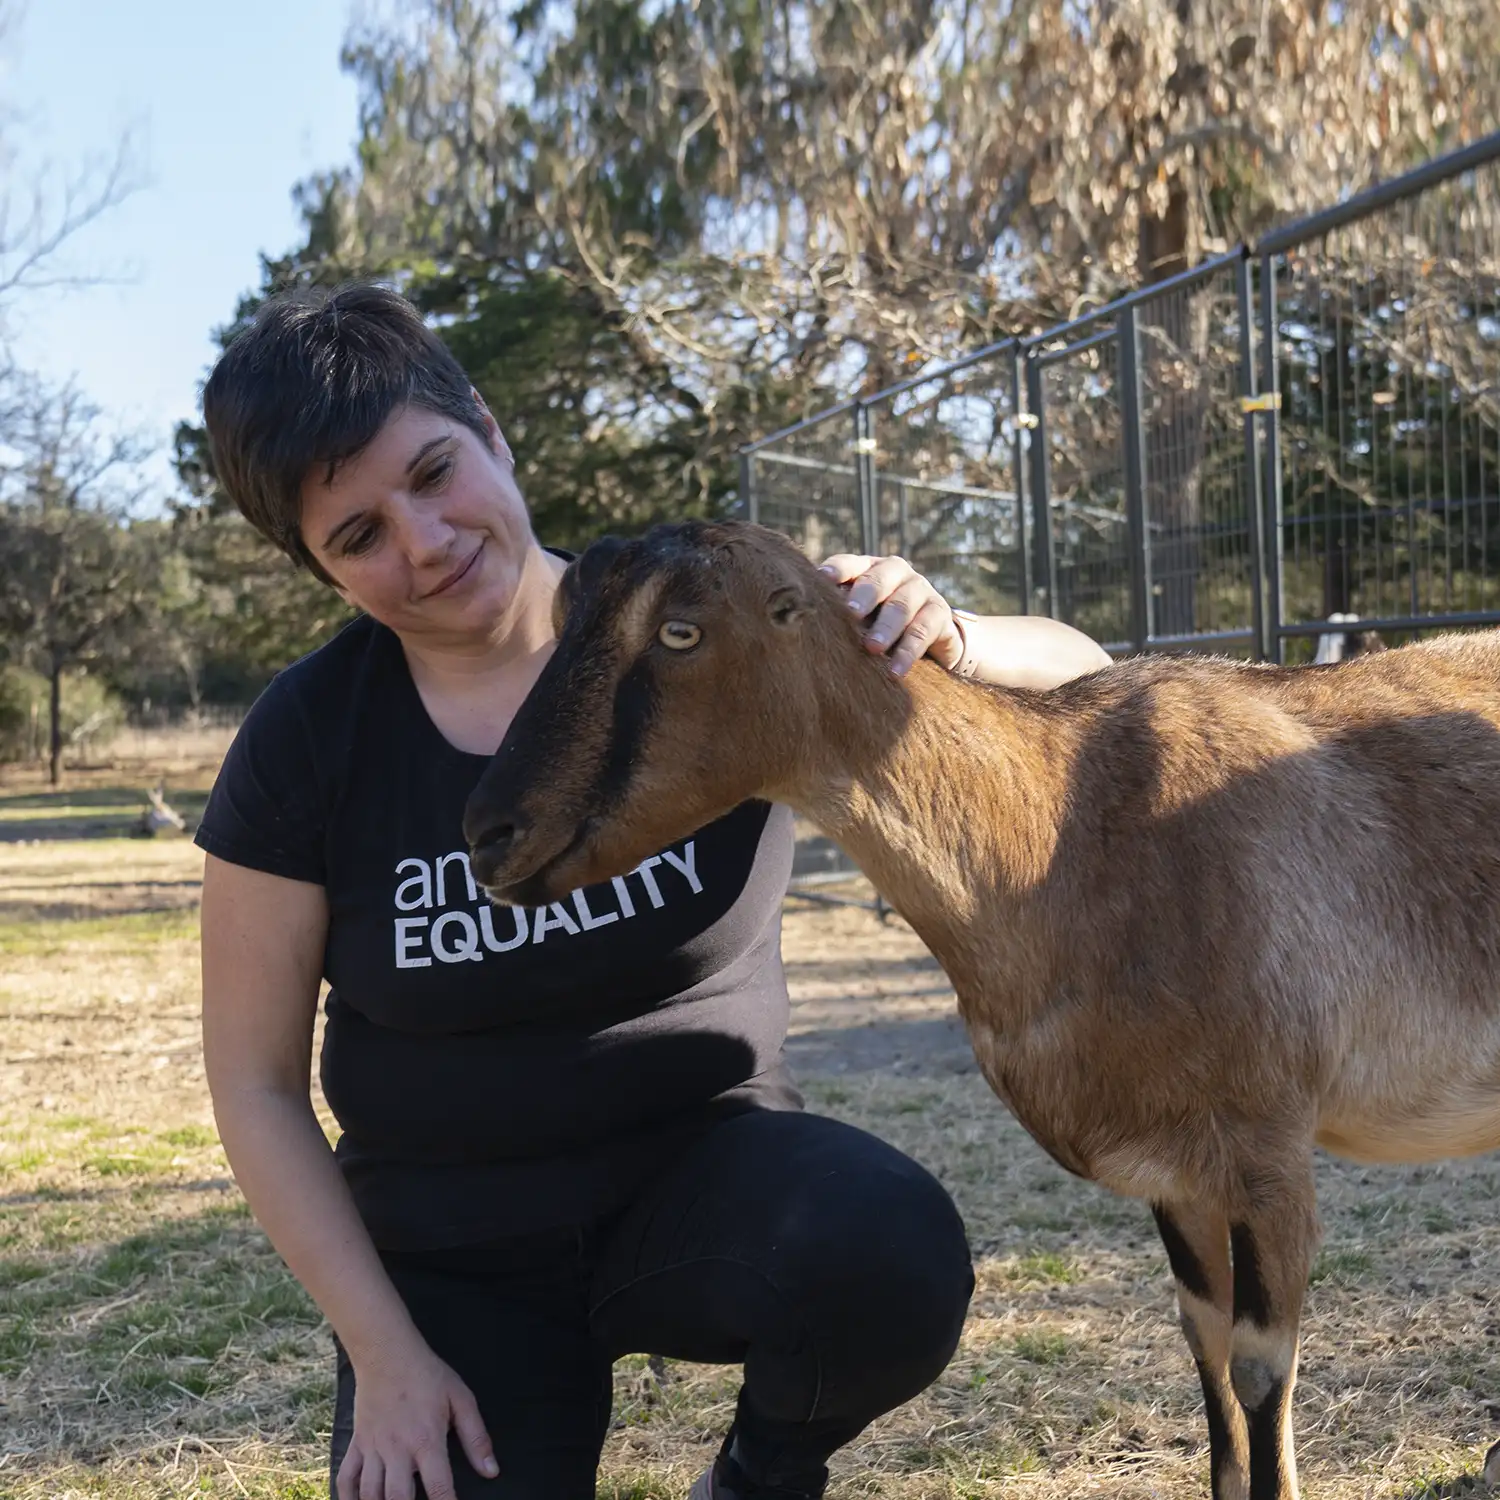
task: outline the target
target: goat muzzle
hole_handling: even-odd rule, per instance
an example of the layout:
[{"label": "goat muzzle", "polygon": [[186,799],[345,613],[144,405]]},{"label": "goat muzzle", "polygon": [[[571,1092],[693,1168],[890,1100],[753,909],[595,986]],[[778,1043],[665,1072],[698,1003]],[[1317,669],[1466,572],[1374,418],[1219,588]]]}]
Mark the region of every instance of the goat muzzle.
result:
[{"label": "goat muzzle", "polygon": [[523,819],[513,817],[491,823],[477,833],[469,835],[471,869],[477,882],[487,887],[497,884],[495,878],[502,870],[525,832],[525,823]]}]

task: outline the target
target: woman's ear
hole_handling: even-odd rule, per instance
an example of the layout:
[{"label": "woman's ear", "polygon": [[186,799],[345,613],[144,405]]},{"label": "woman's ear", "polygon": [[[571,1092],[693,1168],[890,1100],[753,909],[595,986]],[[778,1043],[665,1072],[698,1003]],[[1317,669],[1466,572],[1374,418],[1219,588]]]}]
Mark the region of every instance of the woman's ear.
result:
[{"label": "woman's ear", "polygon": [[480,393],[476,389],[471,387],[473,398],[480,411],[485,430],[488,437],[492,451],[510,467],[514,469],[514,457],[502,432]]}]

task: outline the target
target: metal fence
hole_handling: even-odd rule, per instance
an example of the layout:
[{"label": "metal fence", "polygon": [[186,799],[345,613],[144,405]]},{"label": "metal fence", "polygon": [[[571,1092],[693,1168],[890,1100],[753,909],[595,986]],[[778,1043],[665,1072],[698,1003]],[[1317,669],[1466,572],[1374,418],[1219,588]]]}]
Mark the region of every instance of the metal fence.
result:
[{"label": "metal fence", "polygon": [[1500,134],[1275,234],[1031,339],[1005,341],[937,371],[841,405],[744,449],[740,486],[750,518],[787,532],[813,557],[844,550],[904,554],[955,602],[982,612],[1043,612],[1076,624],[1115,651],[1203,648],[1280,660],[1310,654],[1311,638],[1337,630],[1348,615],[1384,633],[1500,622]]}]

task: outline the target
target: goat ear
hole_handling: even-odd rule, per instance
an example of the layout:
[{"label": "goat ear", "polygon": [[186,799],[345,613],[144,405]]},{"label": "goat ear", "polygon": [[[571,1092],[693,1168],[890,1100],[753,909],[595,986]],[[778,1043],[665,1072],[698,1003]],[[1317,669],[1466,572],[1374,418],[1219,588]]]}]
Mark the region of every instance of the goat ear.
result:
[{"label": "goat ear", "polygon": [[768,601],[767,612],[772,622],[779,626],[789,626],[808,612],[809,605],[801,589],[794,585],[786,585],[775,590]]},{"label": "goat ear", "polygon": [[552,620],[554,633],[560,638],[577,593],[577,574],[578,562],[576,558],[569,563],[561,577],[553,599]]},{"label": "goat ear", "polygon": [[626,545],[623,540],[613,537],[605,537],[591,544],[568,564],[560,580],[553,602],[553,628],[560,638],[568,617],[576,608],[582,599],[596,589],[601,578]]}]

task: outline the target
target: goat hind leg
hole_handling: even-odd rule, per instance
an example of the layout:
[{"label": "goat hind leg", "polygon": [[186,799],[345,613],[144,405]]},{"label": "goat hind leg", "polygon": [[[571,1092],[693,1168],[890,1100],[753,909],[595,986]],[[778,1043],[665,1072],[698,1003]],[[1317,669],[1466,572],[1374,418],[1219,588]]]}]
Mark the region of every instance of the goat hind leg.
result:
[{"label": "goat hind leg", "polygon": [[1230,1378],[1246,1416],[1250,1467],[1249,1500],[1297,1500],[1298,1492],[1291,1415],[1298,1351],[1298,1334],[1303,1298],[1318,1235],[1310,1159],[1281,1172],[1260,1163],[1253,1169],[1255,1188],[1230,1214],[1234,1320],[1231,1335]]},{"label": "goat hind leg", "polygon": [[1220,1211],[1195,1205],[1157,1204],[1152,1207],[1176,1283],[1182,1328],[1201,1380],[1210,1442],[1210,1469],[1213,1500],[1247,1500],[1249,1479],[1247,1419],[1231,1382],[1231,1339],[1233,1316],[1233,1291],[1228,1218]]}]

